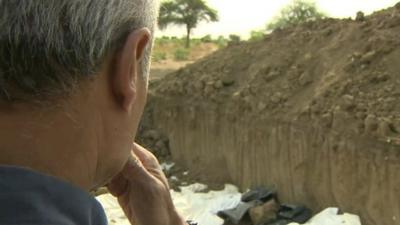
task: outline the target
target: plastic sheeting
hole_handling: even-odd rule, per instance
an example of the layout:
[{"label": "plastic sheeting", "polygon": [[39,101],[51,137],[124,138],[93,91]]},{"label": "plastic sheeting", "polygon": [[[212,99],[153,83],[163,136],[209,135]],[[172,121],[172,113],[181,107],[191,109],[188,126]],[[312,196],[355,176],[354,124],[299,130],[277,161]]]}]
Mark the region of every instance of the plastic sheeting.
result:
[{"label": "plastic sheeting", "polygon": [[[199,225],[222,225],[224,221],[215,214],[219,211],[236,207],[240,201],[241,195],[236,187],[232,185],[225,185],[225,189],[220,191],[212,191],[205,193],[207,186],[202,184],[193,184],[185,187],[181,187],[181,192],[170,191],[175,205],[184,218],[186,218],[198,222]],[[312,218],[306,225],[361,225],[360,219],[358,216],[346,213],[339,214],[339,208],[328,208]],[[130,225],[119,205],[117,200],[111,194],[107,194],[96,198],[102,203],[102,204],[106,212],[110,225]],[[292,223],[289,225],[300,225],[296,223]]]},{"label": "plastic sheeting", "polygon": [[175,165],[175,163],[167,163],[165,162],[160,165],[163,171],[167,171],[171,170],[171,167],[172,169]]},{"label": "plastic sheeting", "polygon": [[[308,222],[304,225],[361,225],[360,219],[359,216],[354,215],[346,213],[342,214],[339,214],[339,209],[337,208],[328,208],[323,211],[317,215],[315,216]],[[298,225],[300,224],[294,223],[288,224],[290,225]]]},{"label": "plastic sheeting", "polygon": [[[182,192],[176,192],[171,190],[172,197],[177,209],[182,215],[183,217],[197,222],[201,225],[223,225],[223,220],[218,217],[216,213],[221,210],[233,208],[240,202],[241,194],[235,186],[231,185],[226,185],[224,190],[220,191],[211,191],[206,193],[202,193],[207,189],[207,186],[202,184],[193,184],[185,187],[181,187]],[[108,194],[97,197],[97,199],[104,207],[110,225],[116,224],[117,225],[131,225],[120,208],[117,199],[109,194]]]},{"label": "plastic sheeting", "polygon": [[183,217],[196,222],[200,225],[221,225],[225,222],[215,214],[219,211],[234,208],[239,204],[241,198],[241,194],[235,186],[231,185],[225,185],[225,189],[220,191],[212,191],[205,193],[201,193],[207,186],[200,184],[195,184],[185,187],[181,187],[181,192],[170,191],[174,202],[174,203],[178,210],[183,216]]}]

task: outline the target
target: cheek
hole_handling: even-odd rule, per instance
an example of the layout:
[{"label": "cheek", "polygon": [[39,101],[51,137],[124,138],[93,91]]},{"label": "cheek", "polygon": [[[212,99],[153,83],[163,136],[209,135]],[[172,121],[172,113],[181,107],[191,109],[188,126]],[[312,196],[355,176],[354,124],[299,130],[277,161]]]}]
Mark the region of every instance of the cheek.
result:
[{"label": "cheek", "polygon": [[105,138],[104,145],[102,146],[101,157],[99,161],[99,165],[101,165],[101,174],[102,180],[108,180],[120,172],[127,161],[129,157],[131,150],[133,147],[133,135],[126,131],[127,130],[123,131],[119,128],[108,134]]},{"label": "cheek", "polygon": [[109,157],[110,159],[114,159],[115,163],[121,164],[119,163],[123,162],[122,163],[128,158],[131,151],[133,147],[134,139],[133,133],[130,128],[131,127],[125,127],[127,128],[114,136],[116,137],[112,140],[109,140],[113,143],[112,145],[112,149],[109,153]]},{"label": "cheek", "polygon": [[130,113],[114,115],[110,116],[111,119],[107,123],[111,129],[105,129],[106,131],[104,136],[102,149],[102,158],[101,162],[102,168],[104,172],[104,177],[108,180],[120,172],[127,161],[131,153],[133,146],[135,137],[139,123],[144,107],[146,99],[146,89],[142,89],[138,88],[137,98],[135,102],[132,106]]}]

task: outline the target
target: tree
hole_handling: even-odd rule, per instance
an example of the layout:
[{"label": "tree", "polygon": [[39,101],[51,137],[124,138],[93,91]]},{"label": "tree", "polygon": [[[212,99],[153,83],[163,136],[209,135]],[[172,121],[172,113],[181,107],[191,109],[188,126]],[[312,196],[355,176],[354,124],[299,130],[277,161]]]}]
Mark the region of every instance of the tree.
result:
[{"label": "tree", "polygon": [[189,48],[190,46],[190,39],[192,30],[202,21],[210,22],[214,22],[218,21],[218,14],[216,10],[208,6],[204,0],[170,0],[162,2],[160,10],[159,22],[158,22],[160,29],[164,29],[168,26],[172,24],[179,25],[184,25],[186,28],[186,47]]},{"label": "tree", "polygon": [[256,30],[252,30],[254,31],[251,31],[249,40],[252,41],[257,41],[261,40],[265,38],[265,33],[262,31]]},{"label": "tree", "polygon": [[318,8],[314,0],[293,0],[290,4],[283,8],[279,13],[273,20],[272,22],[267,25],[267,30],[274,30],[278,28],[282,28],[286,27],[290,25],[295,25],[310,21],[312,21],[326,17],[325,13],[321,12]]}]

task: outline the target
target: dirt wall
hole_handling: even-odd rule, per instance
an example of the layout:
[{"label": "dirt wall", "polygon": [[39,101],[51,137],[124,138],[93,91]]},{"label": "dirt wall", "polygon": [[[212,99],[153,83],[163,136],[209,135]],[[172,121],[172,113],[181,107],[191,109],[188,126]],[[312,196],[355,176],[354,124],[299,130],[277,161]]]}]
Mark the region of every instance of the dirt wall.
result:
[{"label": "dirt wall", "polygon": [[400,225],[400,87],[400,3],[393,7],[356,20],[346,19],[342,20],[328,19],[314,21],[272,32],[264,40],[238,43],[222,49],[155,82],[150,85],[151,95],[146,115],[153,122],[147,127],[158,126],[169,138],[169,147],[174,159],[196,173],[207,177],[210,182],[231,182],[240,186],[242,190],[259,185],[276,186],[284,202],[305,203],[316,211],[329,206],[339,207],[348,212],[359,214],[365,225]]},{"label": "dirt wall", "polygon": [[305,203],[317,210],[332,206],[339,206],[342,210],[360,215],[364,225],[389,225],[400,224],[400,146],[379,142],[366,138],[356,138],[329,131],[316,125],[288,123],[283,121],[267,120],[261,121],[247,116],[234,120],[226,117],[227,113],[208,104],[203,106],[187,107],[187,104],[167,101],[164,97],[161,101],[154,101],[154,122],[169,135],[172,154],[175,160],[198,172],[206,175],[211,179],[237,184],[244,190],[248,188],[261,185],[274,186],[279,190],[279,194],[284,202]]}]

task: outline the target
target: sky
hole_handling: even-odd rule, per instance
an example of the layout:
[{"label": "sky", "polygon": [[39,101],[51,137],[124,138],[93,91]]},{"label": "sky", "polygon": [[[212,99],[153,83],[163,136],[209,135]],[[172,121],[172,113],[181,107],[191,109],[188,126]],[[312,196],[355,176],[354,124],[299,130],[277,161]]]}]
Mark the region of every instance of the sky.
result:
[{"label": "sky", "polygon": [[[258,30],[264,28],[269,21],[286,5],[291,1],[289,0],[207,0],[210,6],[218,10],[220,19],[220,21],[215,23],[202,23],[194,30],[193,35],[197,37],[201,37],[210,34],[215,37],[221,35],[227,36],[230,34],[235,34],[247,37],[252,30]],[[330,16],[339,18],[354,17],[358,11],[362,11],[366,14],[369,14],[375,11],[393,6],[400,0],[315,0],[321,10]],[[166,35],[169,36],[182,36],[186,33],[184,27],[179,27],[173,26],[164,31],[158,31],[158,36]]]}]

